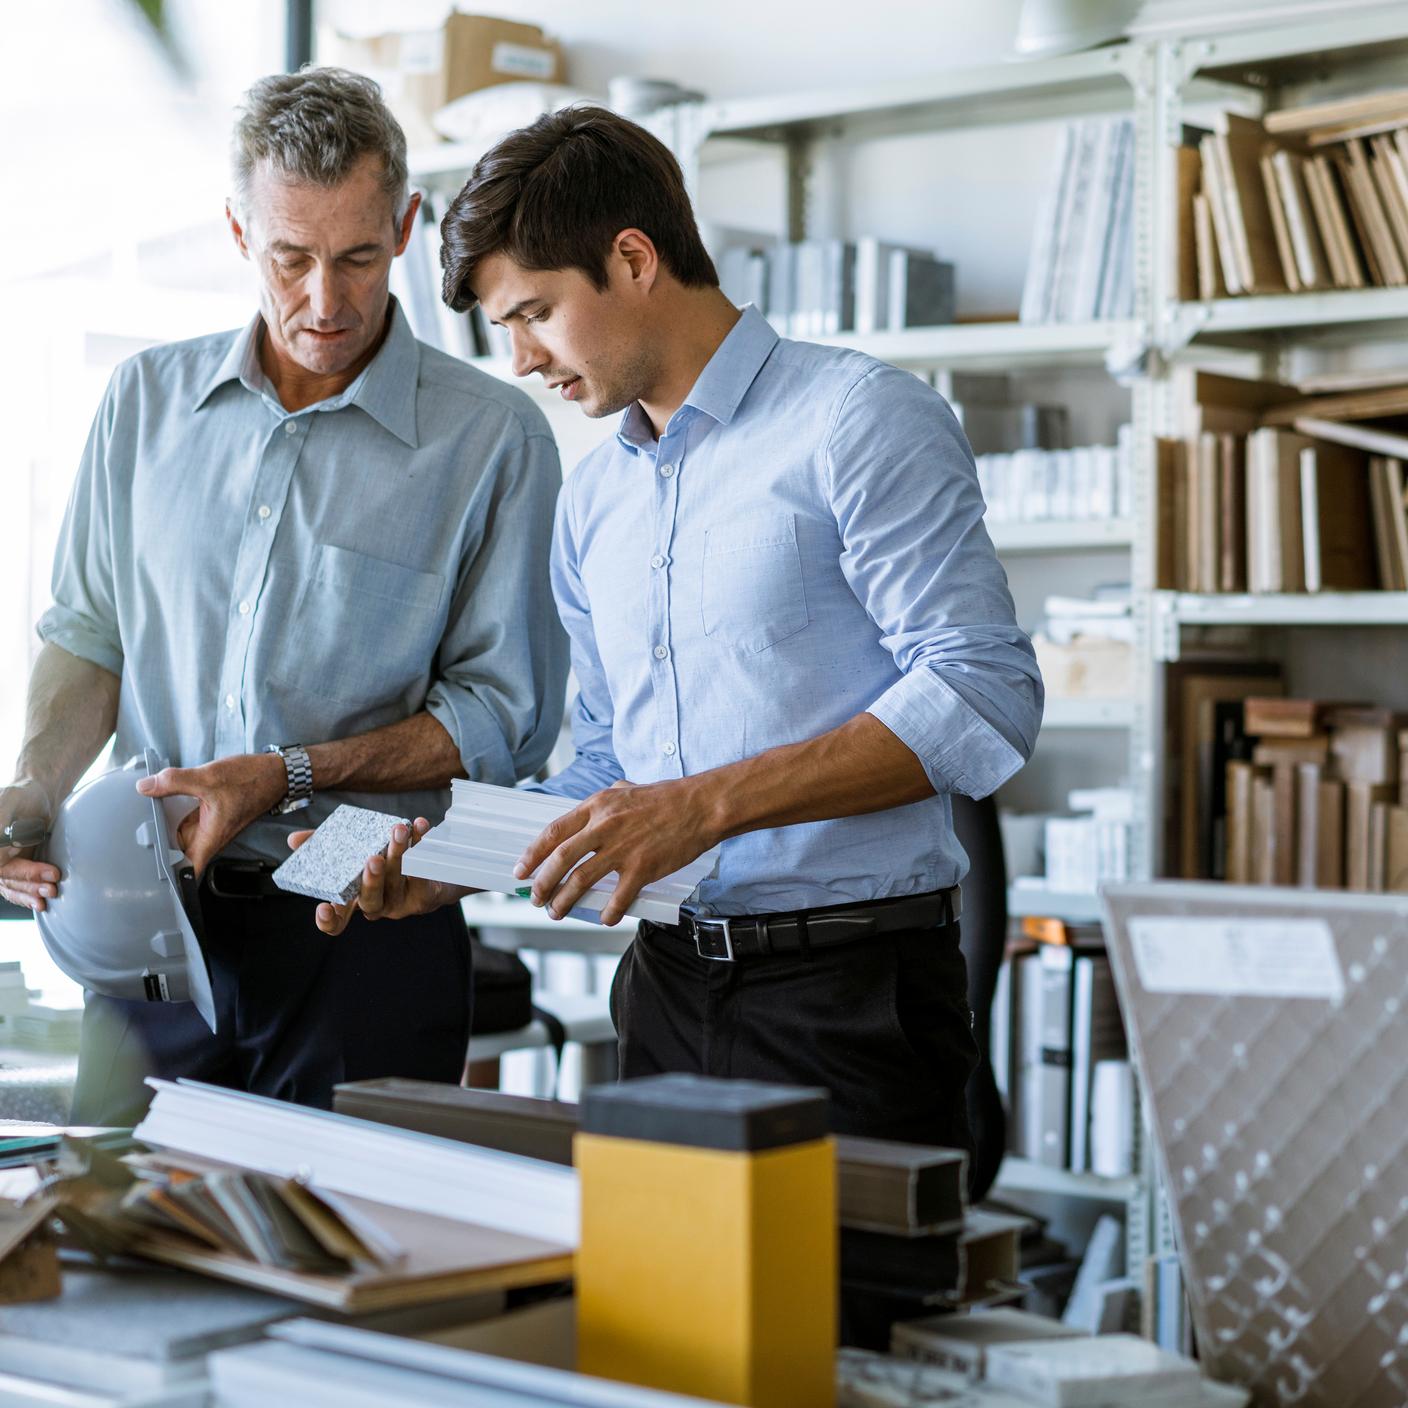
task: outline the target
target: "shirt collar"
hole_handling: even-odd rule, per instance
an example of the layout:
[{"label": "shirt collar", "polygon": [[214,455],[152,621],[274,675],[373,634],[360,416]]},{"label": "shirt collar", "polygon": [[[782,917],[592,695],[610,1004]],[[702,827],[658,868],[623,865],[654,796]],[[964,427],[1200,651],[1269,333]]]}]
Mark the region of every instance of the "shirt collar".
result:
[{"label": "shirt collar", "polygon": [[[420,349],[398,301],[391,299],[391,324],[379,350],[353,383],[342,392],[307,409],[331,410],[355,404],[412,449],[418,446],[414,389],[418,386]],[[260,366],[258,355],[259,337],[264,321],[258,313],[238,334],[214,373],[202,387],[193,409],[200,410],[217,388],[237,379],[251,393],[277,401]]]},{"label": "shirt collar", "polygon": [[[707,415],[720,424],[728,424],[780,339],[776,332],[753,304],[744,307],[738,320],[708,361],[682,405]],[[617,433],[618,441],[634,452],[655,440],[653,430],[641,406],[636,401],[626,410]]]}]

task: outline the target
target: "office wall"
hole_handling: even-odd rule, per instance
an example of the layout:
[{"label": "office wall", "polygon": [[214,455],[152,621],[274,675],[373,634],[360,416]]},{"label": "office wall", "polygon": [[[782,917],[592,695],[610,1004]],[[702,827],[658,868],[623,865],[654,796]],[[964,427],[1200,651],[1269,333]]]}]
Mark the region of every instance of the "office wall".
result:
[{"label": "office wall", "polygon": [[[549,5],[542,0],[495,0],[482,6],[462,0],[458,7],[539,24],[570,48],[573,82],[603,94],[610,77],[624,73],[670,78],[700,88],[717,98],[925,75],[937,68],[995,61],[1010,47],[1020,0],[876,0],[863,6],[784,0],[716,0],[706,6],[674,0],[643,5],[626,0],[593,0],[576,8]],[[321,0],[318,21],[359,33],[434,25],[452,7],[441,0]]]},{"label": "office wall", "polygon": [[[625,73],[674,79],[718,98],[884,83],[887,79],[921,78],[944,68],[1003,62],[1011,51],[1021,0],[880,0],[862,7],[721,0],[705,8],[676,2],[644,7],[621,0],[599,0],[573,11],[534,0],[506,0],[483,7],[492,13],[540,24],[567,47],[572,85],[603,96],[612,77]],[[896,138],[836,151],[819,177],[811,222],[820,233],[872,233],[929,247],[959,264],[959,313],[993,316],[1016,309],[1037,196],[1058,131],[1051,123]],[[776,230],[782,218],[784,188],[780,163],[766,159],[711,166],[700,190],[701,217],[744,229]],[[449,8],[442,0],[322,0],[318,24],[357,33],[435,25]]]}]

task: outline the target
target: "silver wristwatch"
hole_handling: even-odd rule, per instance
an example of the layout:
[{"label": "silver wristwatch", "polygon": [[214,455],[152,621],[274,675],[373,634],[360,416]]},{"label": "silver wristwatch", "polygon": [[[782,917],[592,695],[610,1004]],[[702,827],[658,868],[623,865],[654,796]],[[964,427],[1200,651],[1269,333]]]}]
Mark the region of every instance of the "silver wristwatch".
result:
[{"label": "silver wristwatch", "polygon": [[305,748],[300,745],[282,745],[270,744],[266,750],[278,754],[284,762],[287,780],[287,790],[282,800],[271,809],[271,815],[281,815],[297,811],[309,805],[313,795],[311,762]]}]

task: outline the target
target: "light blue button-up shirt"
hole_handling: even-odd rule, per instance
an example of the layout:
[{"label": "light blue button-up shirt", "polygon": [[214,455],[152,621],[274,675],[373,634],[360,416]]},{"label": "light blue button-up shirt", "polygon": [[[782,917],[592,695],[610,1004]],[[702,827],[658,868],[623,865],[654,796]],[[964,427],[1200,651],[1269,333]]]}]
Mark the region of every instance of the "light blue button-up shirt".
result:
[{"label": "light blue button-up shirt", "polygon": [[[274,744],[315,743],[360,734],[426,710],[445,727],[473,779],[508,785],[542,765],[559,729],[566,686],[566,646],[552,603],[547,561],[561,467],[546,420],[524,393],[416,341],[400,309],[393,306],[392,324],[374,359],[344,392],[290,416],[259,368],[259,317],[243,330],[147,350],[118,366],[95,419],[61,533],[53,577],[54,604],[38,624],[43,639],[122,677],[115,751],[121,760],[150,744],[177,766],[190,766]],[[286,859],[286,832],[318,823],[340,801],[438,820],[448,806],[448,791],[322,794],[309,809],[249,826],[229,853]]]},{"label": "light blue button-up shirt", "polygon": [[717,874],[700,886],[699,902],[720,915],[781,911],[930,891],[959,882],[967,862],[952,830],[949,793],[986,796],[1024,765],[1038,733],[1044,695],[1030,642],[1016,624],[1006,579],[983,524],[984,508],[969,447],[948,404],[915,377],[856,352],[782,340],[750,306],[715,353],[658,443],[638,404],[627,410],[619,431],[570,475],[559,500],[553,550],[553,584],[581,691],[572,709],[576,759],[545,788],[581,798],[623,777],[642,783],[690,775],[822,734],[866,710],[890,728],[920,759],[937,795],[911,805],[864,815],[754,832],[724,841]]}]

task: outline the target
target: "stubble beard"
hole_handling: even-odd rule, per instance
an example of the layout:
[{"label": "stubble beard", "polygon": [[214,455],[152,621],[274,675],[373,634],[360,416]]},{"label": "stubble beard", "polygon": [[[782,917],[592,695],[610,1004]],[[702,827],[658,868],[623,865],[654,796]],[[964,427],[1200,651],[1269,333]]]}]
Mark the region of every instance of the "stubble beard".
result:
[{"label": "stubble beard", "polygon": [[646,396],[657,375],[658,358],[645,348],[638,347],[611,370],[609,380],[604,384],[598,384],[595,400],[591,406],[583,406],[583,410],[590,418],[599,419],[619,413]]}]

